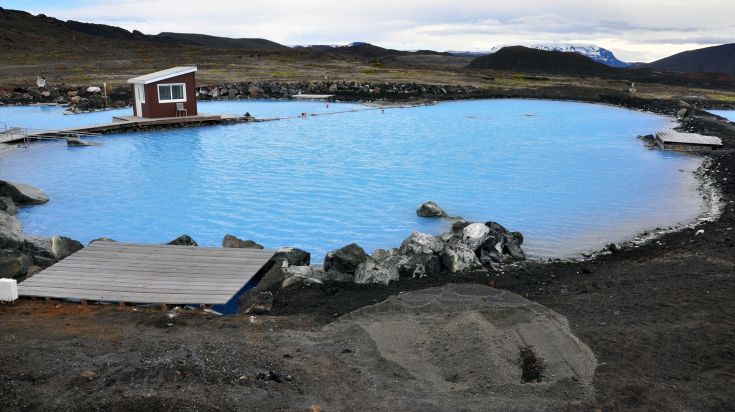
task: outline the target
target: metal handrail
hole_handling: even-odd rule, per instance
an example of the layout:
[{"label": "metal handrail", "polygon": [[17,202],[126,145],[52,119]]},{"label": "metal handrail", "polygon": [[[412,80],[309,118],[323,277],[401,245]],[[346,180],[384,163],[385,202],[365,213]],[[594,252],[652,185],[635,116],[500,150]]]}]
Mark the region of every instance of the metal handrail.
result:
[{"label": "metal handrail", "polygon": [[51,134],[69,136],[76,137],[85,136],[102,136],[102,133],[88,132],[72,131],[56,130],[52,130],[29,128],[23,128],[27,133],[34,134]]}]

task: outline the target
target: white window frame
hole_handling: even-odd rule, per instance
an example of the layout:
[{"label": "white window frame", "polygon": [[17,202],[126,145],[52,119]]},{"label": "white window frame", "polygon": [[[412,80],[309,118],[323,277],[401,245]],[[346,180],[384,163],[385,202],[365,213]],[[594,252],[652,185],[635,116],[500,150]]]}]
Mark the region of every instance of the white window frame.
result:
[{"label": "white window frame", "polygon": [[[159,103],[178,103],[187,101],[186,88],[186,83],[163,83],[157,84],[156,91],[157,89],[158,99]],[[182,91],[183,99],[174,99],[162,100],[160,94],[160,89],[163,85],[163,87],[182,86]]]}]

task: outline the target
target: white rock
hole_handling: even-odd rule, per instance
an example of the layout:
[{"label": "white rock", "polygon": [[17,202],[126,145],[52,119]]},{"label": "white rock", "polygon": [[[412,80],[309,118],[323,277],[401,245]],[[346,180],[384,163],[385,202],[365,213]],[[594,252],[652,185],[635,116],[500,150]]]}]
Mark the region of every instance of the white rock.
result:
[{"label": "white rock", "polygon": [[458,243],[449,245],[443,250],[441,256],[442,264],[452,273],[456,273],[481,267],[482,265],[474,252],[464,244]]},{"label": "white rock", "polygon": [[485,224],[481,223],[473,223],[463,228],[462,239],[463,243],[470,249],[474,251],[478,249],[487,238],[490,232],[490,230]]},{"label": "white rock", "polygon": [[444,248],[444,244],[440,239],[428,234],[418,232],[414,232],[401,244],[400,253],[406,255],[431,254],[439,254]]},{"label": "white rock", "polygon": [[385,265],[375,261],[375,260],[371,258],[359,265],[355,273],[354,282],[360,284],[381,283],[386,285],[393,281],[399,280],[399,274],[395,266]]}]

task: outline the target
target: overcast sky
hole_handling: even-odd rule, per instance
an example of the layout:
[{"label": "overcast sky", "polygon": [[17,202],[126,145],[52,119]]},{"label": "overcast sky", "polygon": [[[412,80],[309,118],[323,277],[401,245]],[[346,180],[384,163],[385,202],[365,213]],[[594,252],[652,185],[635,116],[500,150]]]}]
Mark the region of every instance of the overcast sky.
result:
[{"label": "overcast sky", "polygon": [[535,42],[567,42],[593,44],[612,50],[618,58],[628,61],[650,61],[686,50],[735,41],[735,0],[584,0],[507,0],[503,1],[471,0],[446,1],[434,0],[409,1],[397,0],[295,0],[239,1],[217,0],[38,0],[0,0],[0,6],[48,15],[53,17],[114,25],[151,34],[167,31],[200,33],[232,37],[262,37],[284,44],[343,44],[356,41],[363,41],[390,48],[483,51],[495,45]]}]

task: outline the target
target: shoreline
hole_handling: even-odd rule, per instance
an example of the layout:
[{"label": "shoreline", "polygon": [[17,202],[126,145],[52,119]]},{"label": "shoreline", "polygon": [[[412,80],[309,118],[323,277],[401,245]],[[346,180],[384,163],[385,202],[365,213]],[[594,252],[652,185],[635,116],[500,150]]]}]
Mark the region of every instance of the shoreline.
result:
[{"label": "shoreline", "polygon": [[[4,350],[0,355],[0,391],[12,409],[84,408],[123,409],[144,405],[152,409],[170,406],[230,409],[293,409],[317,402],[328,407],[336,392],[372,385],[352,361],[358,356],[373,356],[378,362],[389,363],[371,352],[365,354],[345,345],[326,351],[317,340],[318,357],[301,350],[316,332],[355,311],[411,291],[449,284],[486,285],[518,294],[563,316],[574,335],[591,349],[598,361],[593,380],[594,395],[569,406],[564,410],[730,410],[735,403],[732,383],[735,319],[735,176],[735,131],[696,117],[679,125],[693,130],[710,131],[722,137],[725,148],[705,156],[703,188],[711,187],[719,193],[720,214],[711,221],[698,221],[690,227],[662,234],[635,247],[629,246],[582,261],[525,262],[506,266],[498,272],[479,271],[400,280],[386,286],[332,283],[291,285],[274,294],[273,310],[267,315],[217,317],[195,311],[53,303],[25,301],[15,306],[0,306],[0,328],[8,332],[0,337]],[[368,409],[378,404],[393,409],[401,402],[418,410],[413,401],[416,380],[409,375],[384,373],[368,377],[387,384],[377,390],[357,391],[346,409]],[[476,322],[459,323],[466,334],[450,334],[450,338],[470,341]],[[472,363],[461,363],[462,370],[450,380],[463,384],[473,371]],[[282,382],[257,379],[262,373],[293,378]],[[486,386],[471,386],[468,397],[486,391]],[[482,353],[470,350],[457,363]],[[436,357],[433,362],[443,367],[443,358]],[[287,339],[291,333],[303,334],[297,339]],[[215,401],[210,397],[213,392],[222,394]]]},{"label": "shoreline", "polygon": [[[708,156],[699,154],[693,154],[702,158],[702,162],[694,173],[698,184],[693,194],[706,197],[704,210],[694,218],[686,221],[678,222],[666,228],[656,229],[641,229],[617,241],[609,239],[604,242],[606,246],[599,249],[592,248],[567,255],[552,257],[537,257],[529,256],[528,260],[537,263],[560,262],[583,262],[593,260],[599,256],[612,253],[609,246],[622,247],[638,247],[653,241],[666,234],[679,232],[696,226],[704,222],[709,222],[717,219],[721,211],[720,196],[709,173],[708,166]],[[378,101],[347,101],[333,100],[337,103],[362,103],[366,110],[414,108],[435,105],[446,102],[459,101],[498,100],[504,99],[558,101],[558,102],[573,102],[587,104],[598,104],[606,106],[654,114],[668,118],[673,128],[682,126],[676,116],[664,114],[644,108],[637,109],[617,104],[606,102],[599,102],[561,98],[514,97],[486,98],[468,97],[467,98],[411,102],[391,101],[382,104]],[[5,154],[20,148],[19,144],[1,144],[0,149],[0,158]],[[259,122],[273,120],[286,120],[300,118],[303,116],[287,116],[271,119],[263,119],[253,118],[252,122]],[[208,126],[208,124],[198,124],[194,125],[155,128],[155,130],[166,130],[184,127],[197,127]],[[118,134],[150,130],[148,129],[133,129],[127,130],[114,131],[102,134]],[[360,110],[353,109],[334,113],[310,114],[310,116],[350,113]],[[261,100],[296,101],[289,98],[265,98]],[[111,109],[101,109],[85,112],[68,114],[73,115],[106,111]],[[246,101],[255,99],[223,99],[206,101]]]}]

